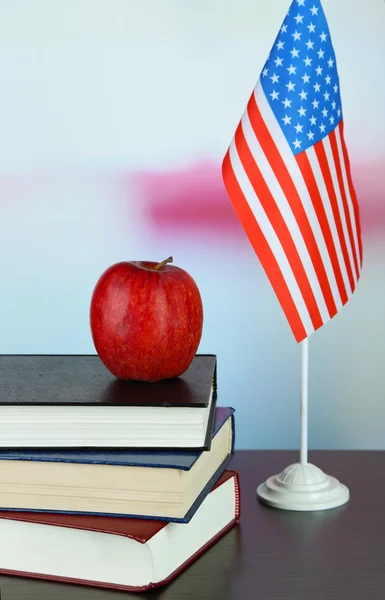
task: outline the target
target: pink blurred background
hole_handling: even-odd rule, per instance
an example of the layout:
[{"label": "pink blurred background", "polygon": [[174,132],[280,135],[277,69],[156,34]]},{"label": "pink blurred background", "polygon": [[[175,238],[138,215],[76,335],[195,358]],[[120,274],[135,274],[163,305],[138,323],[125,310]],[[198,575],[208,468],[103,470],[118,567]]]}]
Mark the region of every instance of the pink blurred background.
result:
[{"label": "pink blurred background", "polygon": [[[98,276],[114,261],[135,259],[159,261],[172,253],[175,263],[189,271],[200,287],[205,309],[205,326],[200,351],[218,354],[219,402],[236,408],[238,448],[297,448],[299,443],[299,397],[300,353],[277,301],[226,196],[221,177],[221,160],[289,5],[289,0],[196,0],[193,4],[174,0],[112,0],[36,0],[0,4],[0,65],[2,81],[0,124],[0,268],[1,278],[0,353],[94,353],[88,322],[89,301]],[[339,67],[346,135],[362,217],[364,244],[364,268],[361,282],[351,302],[334,320],[310,338],[310,410],[309,441],[311,448],[385,448],[385,220],[384,183],[385,161],[385,3],[381,0],[324,0]]]}]

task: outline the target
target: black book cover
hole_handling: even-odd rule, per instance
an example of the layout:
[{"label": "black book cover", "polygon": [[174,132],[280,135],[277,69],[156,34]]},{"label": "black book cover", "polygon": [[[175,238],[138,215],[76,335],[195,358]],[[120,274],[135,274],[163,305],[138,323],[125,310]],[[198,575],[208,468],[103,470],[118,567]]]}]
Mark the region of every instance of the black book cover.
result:
[{"label": "black book cover", "polygon": [[152,383],[120,380],[110,373],[97,355],[0,355],[0,407],[11,406],[77,406],[128,406],[204,408],[208,406],[212,388],[213,396],[204,449],[210,448],[217,393],[216,368],[216,356],[209,354],[197,354],[188,368],[181,376]]}]

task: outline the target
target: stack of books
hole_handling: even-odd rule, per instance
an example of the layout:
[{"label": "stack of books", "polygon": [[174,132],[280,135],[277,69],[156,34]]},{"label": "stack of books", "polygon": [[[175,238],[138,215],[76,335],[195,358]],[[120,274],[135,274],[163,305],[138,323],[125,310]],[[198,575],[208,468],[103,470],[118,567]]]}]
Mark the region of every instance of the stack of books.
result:
[{"label": "stack of books", "polygon": [[148,589],[169,582],[240,520],[238,473],[227,469],[234,453],[234,410],[217,406],[216,356],[212,355],[197,355],[186,372],[176,379],[150,383],[117,380],[106,369],[97,356],[36,356],[4,356],[0,357],[0,572],[11,574],[136,591]]}]

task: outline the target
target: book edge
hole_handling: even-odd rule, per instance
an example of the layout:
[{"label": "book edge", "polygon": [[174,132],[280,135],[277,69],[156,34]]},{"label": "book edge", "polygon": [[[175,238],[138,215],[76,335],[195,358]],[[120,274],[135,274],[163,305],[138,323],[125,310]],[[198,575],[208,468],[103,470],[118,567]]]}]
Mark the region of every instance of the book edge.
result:
[{"label": "book edge", "polygon": [[[2,518],[12,519],[12,513],[26,513],[31,514],[35,513],[46,514],[54,514],[71,515],[115,518],[134,519],[146,521],[157,521],[166,523],[188,523],[192,518],[206,497],[217,485],[221,477],[225,472],[231,461],[234,453],[230,452],[220,466],[212,476],[195,500],[186,514],[182,517],[163,517],[151,515],[122,514],[100,513],[95,513],[71,511],[44,510],[30,509],[18,510],[16,511],[11,508],[0,507],[0,512],[8,514]],[[59,527],[63,527],[63,525],[58,524]],[[124,536],[126,534],[119,534]]]},{"label": "book edge", "polygon": [[[82,460],[57,460],[51,459],[43,460],[39,458],[29,457],[7,456],[2,453],[3,448],[0,447],[0,461],[13,461],[51,463],[61,463],[91,465],[113,466],[126,467],[143,467],[167,469],[176,469],[184,471],[189,471],[205,450],[194,448],[193,450],[186,448],[170,448],[169,450],[162,448],[155,448],[151,450],[143,449],[128,448],[129,452],[141,454],[148,451],[152,454],[164,453],[177,455],[194,454],[194,459],[189,466],[173,464],[153,463],[149,462],[144,464],[140,464],[132,462],[122,463],[112,460],[103,462],[92,460],[88,461]],[[229,418],[232,418],[232,433],[233,439],[232,450],[234,450],[234,439],[235,435],[234,418],[235,409],[232,407],[221,407],[215,406],[213,424],[213,432],[212,439],[218,434]],[[214,433],[215,415],[217,409],[224,409],[228,411],[227,417],[222,422],[219,428]],[[13,448],[14,452],[24,452],[28,455],[28,451],[34,448]],[[109,451],[122,450],[121,448],[107,449],[99,449],[108,453]],[[42,449],[38,449],[42,454],[45,450],[48,454],[52,449]],[[59,449],[70,453],[74,448]],[[82,452],[86,453],[86,449],[83,447]]]}]

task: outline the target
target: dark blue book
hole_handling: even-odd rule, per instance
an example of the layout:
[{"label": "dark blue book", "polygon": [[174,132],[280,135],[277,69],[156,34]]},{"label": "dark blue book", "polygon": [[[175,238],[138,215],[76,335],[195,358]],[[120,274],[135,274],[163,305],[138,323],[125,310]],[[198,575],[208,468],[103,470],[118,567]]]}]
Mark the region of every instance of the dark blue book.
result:
[{"label": "dark blue book", "polygon": [[52,450],[30,449],[20,450],[0,449],[0,510],[48,512],[159,519],[178,522],[188,522],[229,464],[234,451],[234,409],[216,407],[210,451],[137,451],[121,449],[106,450]]}]

